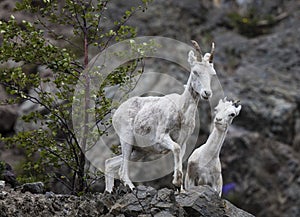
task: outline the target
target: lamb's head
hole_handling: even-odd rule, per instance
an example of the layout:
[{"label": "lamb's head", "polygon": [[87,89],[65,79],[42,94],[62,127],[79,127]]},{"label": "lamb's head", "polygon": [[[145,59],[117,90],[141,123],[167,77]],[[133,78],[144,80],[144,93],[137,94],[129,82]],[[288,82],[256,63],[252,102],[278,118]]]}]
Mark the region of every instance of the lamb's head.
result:
[{"label": "lamb's head", "polygon": [[238,115],[240,111],[242,106],[241,105],[237,105],[238,103],[239,102],[228,101],[225,96],[225,98],[220,100],[218,104],[215,108],[215,112],[214,125],[220,130],[227,130],[228,126],[232,123],[233,119]]},{"label": "lamb's head", "polygon": [[214,43],[212,43],[211,53],[206,53],[203,57],[200,47],[196,41],[192,41],[193,44],[197,52],[196,56],[194,52],[194,51],[191,50],[188,55],[188,61],[191,67],[191,85],[194,90],[200,95],[201,99],[205,99],[205,100],[209,99],[212,95],[211,84],[211,80],[212,76],[216,74],[213,63],[214,49]]}]

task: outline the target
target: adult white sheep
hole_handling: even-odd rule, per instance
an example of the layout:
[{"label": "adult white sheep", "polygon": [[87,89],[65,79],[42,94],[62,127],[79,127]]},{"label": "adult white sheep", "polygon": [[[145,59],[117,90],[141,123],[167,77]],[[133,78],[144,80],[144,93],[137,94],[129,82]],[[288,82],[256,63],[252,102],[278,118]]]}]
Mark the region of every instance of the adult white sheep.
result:
[{"label": "adult white sheep", "polygon": [[114,169],[120,166],[119,174],[121,180],[133,190],[134,186],[129,177],[128,168],[128,163],[133,157],[148,155],[152,153],[164,153],[172,151],[174,158],[174,173],[172,182],[177,188],[182,187],[183,182],[182,163],[182,158],[184,154],[187,139],[192,133],[195,127],[195,121],[198,103],[200,99],[208,100],[212,96],[211,81],[212,76],[216,74],[213,63],[214,43],[212,43],[211,53],[207,53],[203,56],[200,48],[196,41],[192,41],[197,52],[197,56],[192,49],[188,54],[188,59],[191,69],[190,75],[184,90],[183,94],[171,94],[160,97],[149,96],[147,97],[133,97],[121,104],[114,114],[112,120],[113,125],[120,139],[122,155],[117,156],[106,160],[105,167],[106,191],[112,192],[114,184]]}]

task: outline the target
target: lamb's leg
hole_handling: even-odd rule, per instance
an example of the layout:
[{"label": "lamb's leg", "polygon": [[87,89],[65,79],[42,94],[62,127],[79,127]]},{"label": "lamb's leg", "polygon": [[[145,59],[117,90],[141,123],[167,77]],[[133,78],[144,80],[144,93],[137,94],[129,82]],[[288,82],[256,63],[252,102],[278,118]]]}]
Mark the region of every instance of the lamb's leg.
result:
[{"label": "lamb's leg", "polygon": [[185,179],[184,185],[184,189],[186,190],[190,189],[190,179],[188,175],[189,174],[186,174]]},{"label": "lamb's leg", "polygon": [[223,196],[222,195],[222,191],[223,183],[222,175],[220,172],[219,178],[217,182],[217,187],[218,185],[217,190],[218,194],[219,192],[219,197]]},{"label": "lamb's leg", "polygon": [[189,190],[191,187],[191,182],[192,184],[191,179],[189,175],[189,171],[188,168],[186,173],[184,186],[185,190]]},{"label": "lamb's leg", "polygon": [[110,193],[112,192],[114,185],[114,175],[115,169],[121,165],[122,161],[122,155],[121,155],[110,158],[105,161],[105,182],[106,186],[105,191],[109,192]]},{"label": "lamb's leg", "polygon": [[162,146],[163,146],[169,150],[170,150],[173,152],[174,158],[174,172],[173,179],[172,183],[177,187],[182,188],[183,182],[182,162],[181,153],[181,149],[180,145],[176,143],[172,140],[168,134],[163,136],[162,137]]},{"label": "lamb's leg", "polygon": [[188,161],[187,169],[185,179],[185,189],[188,190],[197,185],[199,180],[198,176],[198,172],[197,163],[192,161]]},{"label": "lamb's leg", "polygon": [[120,179],[123,180],[125,186],[127,185],[133,190],[135,186],[133,184],[129,178],[128,165],[132,151],[132,145],[126,142],[121,140],[122,156],[122,162],[119,175],[120,175]]}]

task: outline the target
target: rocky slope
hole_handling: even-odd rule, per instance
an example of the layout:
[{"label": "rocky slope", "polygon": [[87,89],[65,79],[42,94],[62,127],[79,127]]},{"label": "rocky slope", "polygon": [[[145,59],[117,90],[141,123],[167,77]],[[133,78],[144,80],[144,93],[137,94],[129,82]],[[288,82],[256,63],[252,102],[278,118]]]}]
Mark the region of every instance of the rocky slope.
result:
[{"label": "rocky slope", "polygon": [[119,186],[113,194],[95,194],[79,197],[68,195],[56,195],[50,192],[43,194],[34,194],[27,192],[20,194],[20,192],[10,189],[0,190],[0,217],[23,216],[21,217],[32,216],[99,216],[111,217],[115,216],[122,217],[128,216],[133,217],[160,217],[164,216],[171,217],[190,217],[194,216],[213,217],[227,216],[234,217],[251,217],[252,215],[235,207],[231,203],[226,200],[220,199],[216,193],[207,186],[200,187],[194,191],[187,193],[183,193],[179,194],[170,189],[165,188],[158,190],[151,187],[139,186],[135,191],[131,192],[123,186]]}]

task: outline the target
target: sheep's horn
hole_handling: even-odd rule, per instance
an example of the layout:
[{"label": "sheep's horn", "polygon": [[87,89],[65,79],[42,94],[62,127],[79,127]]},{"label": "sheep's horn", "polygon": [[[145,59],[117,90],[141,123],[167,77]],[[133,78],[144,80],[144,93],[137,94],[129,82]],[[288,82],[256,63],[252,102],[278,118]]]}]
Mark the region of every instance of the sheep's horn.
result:
[{"label": "sheep's horn", "polygon": [[214,56],[215,44],[213,41],[212,44],[209,60],[209,63],[212,63],[213,61]]},{"label": "sheep's horn", "polygon": [[195,40],[191,40],[192,43],[198,54],[197,57],[198,61],[200,61],[201,63],[202,59],[202,53],[201,49],[199,45]]}]

